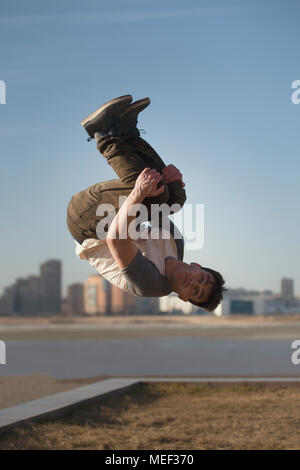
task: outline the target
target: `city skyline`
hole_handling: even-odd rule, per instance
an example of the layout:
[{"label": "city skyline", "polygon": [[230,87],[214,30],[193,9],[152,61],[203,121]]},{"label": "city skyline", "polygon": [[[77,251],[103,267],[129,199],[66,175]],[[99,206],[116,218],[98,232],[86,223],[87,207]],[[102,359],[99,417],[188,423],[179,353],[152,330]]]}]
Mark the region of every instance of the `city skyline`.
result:
[{"label": "city skyline", "polygon": [[98,181],[115,178],[114,173],[99,154],[93,142],[87,143],[80,121],[107,100],[130,92],[137,99],[150,96],[151,104],[140,118],[139,127],[146,130],[145,137],[168,164],[172,163],[181,171],[186,186],[188,203],[205,205],[204,246],[201,251],[187,251],[184,259],[221,271],[228,287],[246,286],[250,289],[278,289],[280,276],[295,279],[296,295],[300,295],[299,250],[300,224],[298,215],[299,185],[298,131],[300,116],[300,105],[292,102],[292,83],[300,79],[297,61],[300,30],[300,4],[295,0],[285,3],[279,0],[252,1],[245,4],[233,0],[195,1],[164,0],[159,1],[116,0],[114,8],[102,1],[90,0],[88,12],[78,0],[46,3],[35,0],[18,1],[2,3],[0,20],[1,57],[1,80],[6,86],[6,104],[0,104],[0,126],[2,225],[2,242],[9,249],[3,250],[0,290],[28,272],[34,272],[39,259],[59,257],[65,264],[63,286],[86,279],[94,271],[87,263],[76,259],[74,244],[66,226],[66,207],[72,195]]},{"label": "city skyline", "polygon": [[[14,283],[5,287],[4,292],[0,298],[0,315],[8,315],[15,314],[23,316],[60,314],[65,315],[115,315],[118,311],[121,315],[150,313],[152,304],[155,312],[158,308],[161,313],[165,311],[176,311],[187,314],[192,313],[200,313],[201,309],[195,307],[190,304],[179,299],[177,293],[173,292],[167,296],[156,299],[137,297],[122,291],[97,273],[90,274],[82,283],[78,282],[67,285],[66,293],[62,292],[63,262],[58,259],[51,259],[40,262],[40,275],[28,273],[26,277],[16,278]],[[269,309],[273,309],[274,313],[283,313],[287,309],[298,311],[300,304],[300,297],[295,296],[294,287],[294,280],[286,277],[280,277],[280,292],[274,292],[270,289],[248,290],[243,287],[235,289],[228,289],[224,296],[224,302],[215,313],[223,311],[228,315],[231,299],[236,303],[233,313],[237,313],[237,309],[249,308],[249,303],[256,302],[256,312],[263,308],[267,311],[267,303],[270,303]],[[248,313],[255,311],[251,308]]]},{"label": "city skyline", "polygon": [[[259,291],[257,292],[272,291],[274,290],[267,287],[268,288],[255,289],[250,286],[236,286],[238,287],[227,286],[227,288],[231,290],[235,290],[244,289],[248,291]],[[282,289],[282,281],[296,281],[289,276],[282,275],[278,280],[278,290],[273,293],[280,293]],[[62,277],[62,285],[65,284],[65,289],[62,290],[62,298],[66,294],[68,287],[73,284],[82,283],[86,280],[86,276],[83,281],[77,280],[73,282],[69,283],[63,282],[63,275]],[[52,261],[56,261],[60,262],[63,267],[63,261],[57,258],[53,259],[49,259],[44,261],[40,263],[40,267],[45,263]],[[24,276],[17,276],[12,280],[15,281],[24,277],[37,275],[33,273],[25,273]],[[92,275],[98,276],[101,278],[103,277],[91,268],[91,271],[87,276],[94,276]],[[300,298],[300,296],[296,292],[295,297]],[[5,289],[9,285],[4,285],[3,289]],[[3,293],[3,290],[0,294]]]},{"label": "city skyline", "polygon": [[92,274],[82,283],[75,283],[68,285],[66,296],[62,292],[62,260],[52,259],[41,262],[39,275],[30,274],[25,277],[17,278],[13,284],[5,287],[3,294],[0,298],[0,316],[41,317],[60,315],[67,316],[129,315],[138,314],[142,315],[159,313],[159,298],[144,298],[132,295],[112,284],[98,274]]}]

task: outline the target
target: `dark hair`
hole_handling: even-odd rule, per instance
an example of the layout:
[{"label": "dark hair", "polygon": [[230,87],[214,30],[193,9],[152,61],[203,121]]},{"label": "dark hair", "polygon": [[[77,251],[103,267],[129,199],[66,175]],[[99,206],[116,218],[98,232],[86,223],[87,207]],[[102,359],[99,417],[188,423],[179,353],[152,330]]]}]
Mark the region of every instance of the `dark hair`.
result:
[{"label": "dark hair", "polygon": [[214,283],[209,297],[206,302],[197,302],[190,300],[188,301],[192,304],[202,308],[211,312],[215,310],[223,298],[223,292],[227,290],[224,286],[225,282],[222,276],[219,272],[213,270],[213,269],[202,267],[202,269],[208,272],[213,275],[214,279]]}]

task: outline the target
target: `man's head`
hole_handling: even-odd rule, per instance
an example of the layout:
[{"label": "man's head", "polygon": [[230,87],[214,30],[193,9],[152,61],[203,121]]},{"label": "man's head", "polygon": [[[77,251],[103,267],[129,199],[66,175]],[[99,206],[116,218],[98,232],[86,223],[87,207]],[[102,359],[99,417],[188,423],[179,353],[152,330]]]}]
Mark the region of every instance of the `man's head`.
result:
[{"label": "man's head", "polygon": [[221,301],[223,297],[224,286],[225,282],[221,274],[209,268],[206,268],[196,263],[189,264],[173,259],[169,259],[166,268],[167,276],[173,290],[179,294],[179,298],[184,301],[189,301],[193,304],[203,308],[209,311],[213,311]]}]

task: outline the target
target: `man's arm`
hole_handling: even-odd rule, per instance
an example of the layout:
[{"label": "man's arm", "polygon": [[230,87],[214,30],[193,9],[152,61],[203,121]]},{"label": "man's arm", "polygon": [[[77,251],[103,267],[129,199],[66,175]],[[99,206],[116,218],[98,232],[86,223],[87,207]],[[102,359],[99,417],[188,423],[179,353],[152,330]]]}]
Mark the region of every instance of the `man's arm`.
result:
[{"label": "man's arm", "polygon": [[123,269],[129,265],[138,252],[138,249],[131,238],[129,232],[130,223],[135,219],[136,215],[129,215],[131,208],[136,204],[141,204],[146,197],[155,197],[161,194],[164,190],[164,185],[157,189],[158,182],[161,181],[162,177],[156,170],[145,168],[136,180],[134,189],[132,191],[117,213],[111,224],[107,234],[106,241],[110,251],[119,268]]}]

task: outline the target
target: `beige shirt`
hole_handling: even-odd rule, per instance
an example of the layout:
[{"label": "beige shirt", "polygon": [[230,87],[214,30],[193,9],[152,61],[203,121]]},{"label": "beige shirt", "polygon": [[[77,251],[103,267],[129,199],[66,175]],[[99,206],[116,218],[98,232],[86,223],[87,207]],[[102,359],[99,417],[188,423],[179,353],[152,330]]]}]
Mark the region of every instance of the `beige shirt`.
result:
[{"label": "beige shirt", "polygon": [[[112,256],[105,240],[91,239],[86,239],[81,246],[77,241],[76,243],[76,254],[81,259],[88,260],[98,273],[111,283],[125,291],[137,295],[142,295],[137,293],[128,280],[125,275],[119,268]],[[171,256],[178,260],[178,255],[177,246],[173,237],[170,233],[160,228],[146,229],[140,233],[140,238],[134,241],[144,257],[151,261],[155,265],[162,276],[165,276],[165,258]],[[147,239],[142,239],[146,232],[148,233]]]}]

